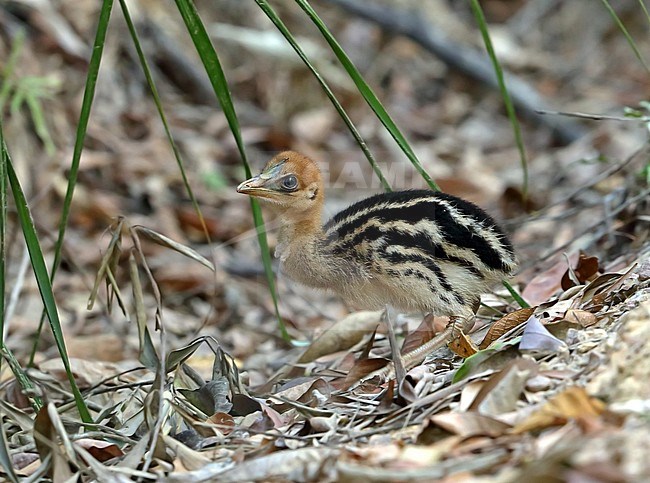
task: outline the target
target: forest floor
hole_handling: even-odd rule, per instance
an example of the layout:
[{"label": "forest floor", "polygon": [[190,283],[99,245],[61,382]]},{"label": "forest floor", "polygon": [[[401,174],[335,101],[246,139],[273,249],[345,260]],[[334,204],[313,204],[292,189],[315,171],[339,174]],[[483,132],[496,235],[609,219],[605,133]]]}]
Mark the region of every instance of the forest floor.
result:
[{"label": "forest floor", "polygon": [[[231,132],[173,3],[142,0],[129,3],[207,231],[187,194],[119,8],[113,11],[54,292],[75,377],[97,424],[84,426],[75,410],[67,378],[49,326],[37,333],[43,305],[11,202],[7,232],[5,342],[47,403],[37,414],[6,361],[0,367],[0,419],[12,470],[0,469],[8,477],[121,481],[163,479],[174,481],[521,481],[617,482],[650,480],[650,214],[649,74],[601,1],[483,1],[496,51],[505,69],[528,86],[519,102],[529,175],[527,196],[520,155],[498,90],[454,64],[454,56],[469,50],[484,58],[484,48],[468,2],[384,2],[375,19],[359,17],[344,0],[312,2],[403,132],[428,172],[444,190],[477,203],[497,218],[513,240],[521,266],[511,283],[532,308],[521,308],[502,286],[485,295],[473,329],[461,347],[436,350],[400,384],[368,376],[392,357],[380,312],[357,311],[334,295],[304,288],[277,274],[279,309],[294,344],[282,339],[264,272],[248,199],[234,191],[245,175]],[[7,92],[1,91],[4,138],[27,197],[47,261],[51,265],[100,2],[14,0],[0,5],[0,66]],[[224,66],[254,171],[280,150],[301,150],[319,162],[327,179],[327,215],[381,189],[364,157],[319,86],[253,1],[196,2]],[[295,5],[284,4],[277,10],[328,80],[396,189],[426,186],[367,105],[307,17]],[[650,53],[649,21],[637,1],[611,2],[642,55]],[[444,326],[447,320],[402,313],[396,328],[407,349],[423,343]],[[422,32],[445,33],[451,58],[436,57],[423,46]],[[112,245],[114,282],[90,297],[104,257]],[[602,115],[605,119],[536,113],[534,109]],[[165,361],[166,378],[151,370],[151,355]],[[268,235],[272,253],[278,240],[272,229]],[[390,21],[405,17],[400,33]],[[143,344],[146,325],[154,347]],[[6,67],[12,54],[18,60],[9,73]]]}]

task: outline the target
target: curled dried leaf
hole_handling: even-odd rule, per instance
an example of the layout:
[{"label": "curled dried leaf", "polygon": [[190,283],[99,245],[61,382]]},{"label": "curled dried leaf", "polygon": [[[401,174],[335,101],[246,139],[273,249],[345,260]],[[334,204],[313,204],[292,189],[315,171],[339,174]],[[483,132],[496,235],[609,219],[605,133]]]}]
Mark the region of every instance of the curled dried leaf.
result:
[{"label": "curled dried leaf", "polygon": [[461,332],[455,339],[451,340],[448,344],[449,349],[464,359],[473,355],[477,353],[478,349],[472,340],[468,336]]},{"label": "curled dried leaf", "polygon": [[509,331],[525,322],[533,313],[536,308],[523,308],[505,315],[491,326],[483,340],[479,345],[479,349],[485,349],[496,340]]},{"label": "curled dried leaf", "polygon": [[581,250],[578,261],[574,269],[569,268],[562,277],[561,286],[564,291],[574,286],[583,284],[593,278],[598,273],[599,267],[599,262],[597,257],[589,257]]}]

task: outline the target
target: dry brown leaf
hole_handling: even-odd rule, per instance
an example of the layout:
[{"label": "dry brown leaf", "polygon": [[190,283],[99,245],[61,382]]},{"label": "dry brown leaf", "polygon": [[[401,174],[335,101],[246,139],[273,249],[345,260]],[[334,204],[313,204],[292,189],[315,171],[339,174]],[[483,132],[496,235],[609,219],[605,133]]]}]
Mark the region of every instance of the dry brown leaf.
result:
[{"label": "dry brown leaf", "polygon": [[405,338],[401,350],[401,354],[406,354],[420,347],[435,336],[436,332],[434,326],[434,316],[430,314],[427,314],[416,329],[408,334]]},{"label": "dry brown leaf", "polygon": [[331,109],[323,107],[297,113],[292,119],[290,125],[291,131],[297,138],[304,139],[315,144],[323,143],[331,134],[332,128],[336,119]]},{"label": "dry brown leaf", "polygon": [[576,309],[571,309],[566,312],[564,319],[568,322],[580,325],[582,327],[588,327],[595,324],[597,321],[597,317],[592,313],[588,311]]},{"label": "dry brown leaf", "polygon": [[361,341],[363,337],[374,330],[380,324],[382,311],[361,311],[349,315],[336,323],[315,340],[311,344],[297,361],[297,363],[304,363],[311,362],[322,356],[348,349]]},{"label": "dry brown leaf", "polygon": [[395,393],[395,386],[396,382],[394,378],[388,381],[386,392],[383,393],[378,410],[388,410],[393,404],[394,397]]},{"label": "dry brown leaf", "polygon": [[156,268],[154,272],[155,278],[161,289],[164,293],[175,294],[184,292],[205,293],[209,292],[210,287],[214,284],[214,275],[203,267],[197,263],[189,263],[184,260],[174,259],[163,265]]},{"label": "dry brown leaf", "polygon": [[39,460],[39,456],[33,452],[29,452],[21,451],[15,453],[11,455],[12,462],[14,469],[21,476],[26,476],[18,472],[34,462]]},{"label": "dry brown leaf", "polygon": [[357,382],[361,379],[378,370],[390,363],[390,360],[383,358],[372,358],[370,359],[364,359],[356,362],[354,366],[345,378],[345,387],[348,387]]},{"label": "dry brown leaf", "polygon": [[35,417],[33,430],[34,432],[34,442],[42,462],[46,457],[52,453],[52,448],[49,444],[54,444],[56,437],[56,432],[50,419],[46,406],[43,406],[38,412]]},{"label": "dry brown leaf", "polygon": [[398,459],[402,450],[402,446],[392,442],[386,442],[388,443],[379,444],[375,446],[359,447],[353,447],[348,450],[347,457],[359,462],[363,462],[367,464],[371,464],[379,466]]},{"label": "dry brown leaf", "polygon": [[[480,379],[476,380],[468,381],[461,390],[460,395],[460,400],[458,405],[456,409],[461,412],[467,412],[478,394],[487,381],[486,379]],[[497,371],[492,371],[491,374]],[[488,373],[484,376],[487,377]]]},{"label": "dry brown leaf", "polygon": [[75,441],[75,444],[80,446],[87,450],[94,458],[101,462],[103,462],[113,458],[122,456],[124,454],[120,448],[115,444],[95,439],[87,438],[82,438]]},{"label": "dry brown leaf", "polygon": [[523,308],[507,314],[497,321],[492,324],[479,346],[481,350],[485,349],[496,340],[503,335],[526,321],[533,313],[535,309],[533,306],[529,308]]},{"label": "dry brown leaf", "polygon": [[210,238],[214,240],[225,239],[234,235],[231,233],[225,234],[218,219],[205,217],[201,218],[195,210],[190,207],[178,206],[176,210],[179,226],[192,241],[204,243],[206,242],[203,222]]},{"label": "dry brown leaf", "polygon": [[598,273],[599,267],[599,262],[597,257],[590,257],[580,250],[578,262],[573,269],[569,267],[562,277],[561,284],[562,289],[566,291],[570,288],[576,285],[582,285],[591,279]]},{"label": "dry brown leaf", "polygon": [[88,360],[112,362],[119,362],[124,360],[131,356],[135,359],[135,351],[128,351],[128,347],[125,343],[124,337],[116,334],[107,333],[69,337],[65,337],[66,345],[69,357]]},{"label": "dry brown leaf", "polygon": [[261,411],[261,404],[259,400],[243,393],[234,393],[230,399],[232,403],[230,410],[227,410],[227,406],[222,406],[221,412],[226,412],[234,416],[244,416]]},{"label": "dry brown leaf", "polygon": [[19,476],[24,477],[29,476],[39,469],[42,463],[39,457],[36,453],[19,452],[12,455],[12,461],[15,473]]},{"label": "dry brown leaf", "polygon": [[476,397],[470,406],[469,410],[477,412],[484,415],[493,416],[498,416],[504,413],[514,410],[528,379],[536,374],[538,366],[536,362],[530,359],[520,358],[512,361],[500,371],[492,375],[481,388]]},{"label": "dry brown leaf", "polygon": [[328,394],[331,392],[330,387],[328,382],[321,378],[297,378],[282,386],[278,392],[273,395],[279,398],[288,400],[297,401],[306,404],[314,403],[313,391],[316,390],[324,394]]},{"label": "dry brown leaf", "polygon": [[585,287],[582,296],[582,302],[585,303],[589,302],[591,306],[597,306],[602,304],[609,294],[617,290],[630,275],[636,267],[634,263],[627,271],[622,274],[616,273],[606,273],[599,276]]},{"label": "dry brown leaf", "polygon": [[538,209],[542,206],[542,203],[537,200],[528,193],[525,196],[519,187],[512,186],[508,186],[503,192],[499,200],[500,207],[502,212],[506,218],[513,218],[520,215],[530,213]]},{"label": "dry brown leaf", "polygon": [[456,354],[465,359],[466,358],[477,353],[478,349],[472,340],[465,334],[461,332],[455,339],[451,340],[448,344],[449,349],[453,351]]},{"label": "dry brown leaf", "polygon": [[470,437],[484,435],[492,437],[497,437],[505,433],[510,429],[510,425],[502,422],[491,417],[474,412],[445,412],[430,417],[429,421],[444,429],[450,433],[464,437]]},{"label": "dry brown leaf", "polygon": [[[11,381],[3,381],[3,385],[6,382],[5,398],[8,403],[12,405],[19,410],[23,410],[31,407],[29,398],[25,394],[19,382],[15,379]],[[26,420],[28,418],[25,414]]]},{"label": "dry brown leaf", "polygon": [[206,422],[213,425],[217,426],[217,428],[222,434],[227,435],[232,431],[235,425],[235,421],[233,417],[229,414],[222,412],[216,412],[208,418]]},{"label": "dry brown leaf", "polygon": [[272,422],[274,428],[280,428],[286,424],[284,417],[279,412],[272,408],[264,401],[260,401],[260,405],[262,409],[262,412],[267,416],[268,420]]},{"label": "dry brown leaf", "polygon": [[[521,295],[527,301],[533,306],[535,306],[545,302],[561,288],[561,279],[566,270],[567,264],[566,259],[560,259],[557,263],[547,270],[535,276],[525,287]],[[574,254],[569,257],[569,261],[572,265],[577,260],[578,255]]]},{"label": "dry brown leaf", "polygon": [[35,445],[42,462],[46,457],[51,456],[51,464],[48,471],[54,481],[67,481],[72,479],[73,475],[71,471],[70,463],[78,464],[74,450],[56,408],[51,402],[41,408],[37,414],[34,423],[33,433]]},{"label": "dry brown leaf", "polygon": [[517,434],[523,433],[529,431],[542,429],[551,426],[563,425],[570,420],[593,419],[599,417],[605,410],[605,404],[601,401],[588,395],[584,388],[574,386],[568,388],[564,391],[551,399],[538,410],[523,421],[519,423],[513,428],[513,432]]},{"label": "dry brown leaf", "polygon": [[[90,190],[82,184],[78,184],[75,190],[75,196],[73,199],[72,208],[70,213],[71,221],[87,230],[100,230],[111,224],[117,216],[124,212],[122,199],[112,193],[98,190]],[[66,193],[68,180],[62,177],[55,177],[53,181],[53,187],[58,195],[64,198]]]}]

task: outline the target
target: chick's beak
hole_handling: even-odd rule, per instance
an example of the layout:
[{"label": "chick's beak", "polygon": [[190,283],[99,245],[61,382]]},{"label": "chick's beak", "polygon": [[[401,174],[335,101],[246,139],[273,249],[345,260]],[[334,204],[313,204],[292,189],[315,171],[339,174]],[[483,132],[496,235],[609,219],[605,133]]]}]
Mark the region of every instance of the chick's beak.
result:
[{"label": "chick's beak", "polygon": [[277,189],[275,183],[280,175],[282,164],[279,164],[263,171],[262,173],[241,183],[237,188],[237,192],[251,196],[256,197],[271,199],[278,195]]},{"label": "chick's beak", "polygon": [[254,196],[262,192],[269,191],[265,186],[269,179],[264,179],[259,175],[242,182],[237,188],[237,192],[248,195]]}]

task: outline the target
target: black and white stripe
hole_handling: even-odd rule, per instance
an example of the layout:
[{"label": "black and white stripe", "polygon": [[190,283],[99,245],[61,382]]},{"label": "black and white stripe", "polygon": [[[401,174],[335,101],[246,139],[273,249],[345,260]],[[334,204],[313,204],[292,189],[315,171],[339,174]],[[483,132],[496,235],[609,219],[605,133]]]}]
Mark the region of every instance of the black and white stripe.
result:
[{"label": "black and white stripe", "polygon": [[[374,272],[418,278],[428,284],[443,300],[450,297],[463,306],[466,296],[477,297],[463,290],[462,277],[458,278],[459,269],[475,282],[467,286],[488,285],[510,274],[517,266],[512,245],[506,236],[491,217],[474,204],[447,194],[423,190],[379,194],[356,203],[339,213],[324,226],[326,248],[334,254],[345,258],[350,257],[365,264],[370,273]],[[451,270],[456,274],[451,282]]]}]

